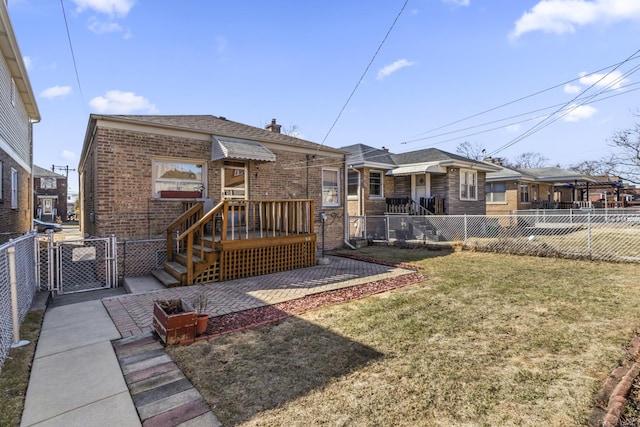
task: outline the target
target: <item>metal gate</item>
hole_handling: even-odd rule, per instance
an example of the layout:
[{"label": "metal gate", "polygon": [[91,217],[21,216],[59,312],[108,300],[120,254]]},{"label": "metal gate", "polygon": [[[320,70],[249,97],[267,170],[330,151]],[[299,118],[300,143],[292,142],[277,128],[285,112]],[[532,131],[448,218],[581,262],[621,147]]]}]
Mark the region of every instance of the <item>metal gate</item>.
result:
[{"label": "metal gate", "polygon": [[50,234],[48,255],[49,275],[49,290],[62,294],[117,287],[117,259],[116,240],[115,236],[104,238],[96,238],[58,241],[54,242],[53,235]]}]

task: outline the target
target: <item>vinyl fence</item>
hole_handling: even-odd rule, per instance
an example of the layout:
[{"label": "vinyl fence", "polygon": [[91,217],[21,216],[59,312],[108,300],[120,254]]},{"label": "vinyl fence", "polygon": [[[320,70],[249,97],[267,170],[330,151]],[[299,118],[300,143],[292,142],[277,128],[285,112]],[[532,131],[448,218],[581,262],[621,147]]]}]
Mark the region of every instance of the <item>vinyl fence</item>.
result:
[{"label": "vinyl fence", "polygon": [[620,209],[613,213],[571,212],[549,214],[549,211],[527,214],[496,216],[431,216],[388,215],[349,217],[350,237],[354,239],[366,239],[373,242],[378,241],[431,245],[456,243],[471,250],[516,254],[625,262],[640,262],[640,211]]}]

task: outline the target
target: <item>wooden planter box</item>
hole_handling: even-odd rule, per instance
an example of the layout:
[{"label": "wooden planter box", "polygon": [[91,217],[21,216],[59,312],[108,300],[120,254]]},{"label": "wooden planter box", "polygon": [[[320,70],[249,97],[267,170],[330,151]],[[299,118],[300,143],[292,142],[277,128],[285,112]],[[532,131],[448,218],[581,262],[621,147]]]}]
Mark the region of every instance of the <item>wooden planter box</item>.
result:
[{"label": "wooden planter box", "polygon": [[180,301],[182,305],[183,311],[175,313],[167,313],[159,303],[158,301],[154,302],[153,317],[153,325],[154,329],[165,345],[171,345],[178,344],[182,341],[189,340],[194,340],[196,334],[197,314],[195,310],[186,300],[182,299]]},{"label": "wooden planter box", "polygon": [[201,192],[199,191],[160,191],[161,198],[200,198],[201,196]]}]

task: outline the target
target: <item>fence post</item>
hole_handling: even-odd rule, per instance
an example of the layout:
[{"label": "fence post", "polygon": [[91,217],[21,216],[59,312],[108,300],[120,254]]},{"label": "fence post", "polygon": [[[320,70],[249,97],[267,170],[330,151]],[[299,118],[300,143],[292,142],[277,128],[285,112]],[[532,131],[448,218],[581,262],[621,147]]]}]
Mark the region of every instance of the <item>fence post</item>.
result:
[{"label": "fence post", "polygon": [[592,256],[592,228],[591,217],[591,213],[589,212],[587,216],[588,218],[588,253],[590,259]]},{"label": "fence post", "polygon": [[9,264],[10,287],[11,295],[12,312],[13,334],[13,343],[11,344],[11,348],[15,348],[24,346],[30,343],[28,340],[20,340],[19,330],[20,326],[18,304],[16,271],[15,256],[15,246],[11,246],[7,249]]},{"label": "fence post", "polygon": [[467,214],[464,214],[464,241],[466,244],[468,237],[468,223]]}]

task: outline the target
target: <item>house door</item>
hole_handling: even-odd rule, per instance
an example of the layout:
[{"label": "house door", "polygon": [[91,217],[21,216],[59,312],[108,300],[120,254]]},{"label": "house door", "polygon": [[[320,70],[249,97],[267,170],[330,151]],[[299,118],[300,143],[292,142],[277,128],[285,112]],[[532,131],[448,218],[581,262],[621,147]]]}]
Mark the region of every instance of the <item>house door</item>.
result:
[{"label": "house door", "polygon": [[421,199],[425,199],[431,197],[430,188],[430,174],[411,175],[411,189],[412,199],[416,202],[420,204],[421,203]]},{"label": "house door", "polygon": [[247,188],[247,182],[246,178],[247,174],[247,168],[246,163],[242,162],[225,161],[223,164],[222,179],[223,199],[228,200],[245,200],[248,193]]}]

